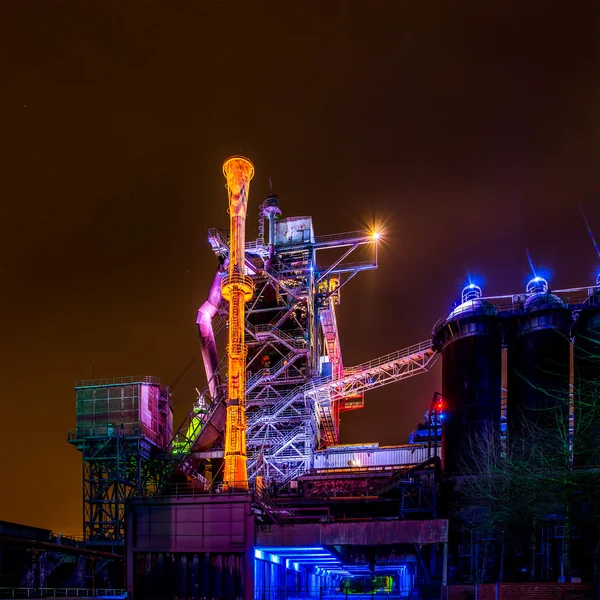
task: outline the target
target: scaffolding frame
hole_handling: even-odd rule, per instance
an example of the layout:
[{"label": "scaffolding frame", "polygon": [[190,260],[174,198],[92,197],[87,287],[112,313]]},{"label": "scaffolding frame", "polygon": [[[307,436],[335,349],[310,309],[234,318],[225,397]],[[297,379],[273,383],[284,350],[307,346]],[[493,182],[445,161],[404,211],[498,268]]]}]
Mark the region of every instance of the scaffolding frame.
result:
[{"label": "scaffolding frame", "polygon": [[[261,476],[281,486],[312,468],[314,450],[338,442],[340,403],[337,399],[329,403],[324,394],[317,401],[302,392],[318,382],[337,380],[343,376],[342,356],[335,312],[340,299],[340,289],[360,272],[377,268],[376,238],[369,232],[361,231],[314,237],[312,231],[302,241],[278,245],[275,250],[276,261],[269,261],[269,249],[261,235],[256,241],[246,243],[246,270],[254,282],[254,296],[248,303],[245,327],[248,352],[246,389],[248,474],[251,479]],[[209,241],[215,254],[223,261],[229,254],[228,232],[213,229],[209,231]],[[355,250],[366,244],[375,245],[374,260],[348,262]],[[331,249],[341,249],[341,256],[321,267],[319,252]],[[321,357],[326,357],[332,371],[323,376],[321,370]],[[275,305],[264,300],[267,294],[278,299]],[[227,318],[227,307],[222,304],[220,310],[221,318]],[[259,362],[266,357],[273,357],[264,365]],[[262,212],[259,232],[264,230]]]},{"label": "scaffolding frame", "polygon": [[[246,242],[245,271],[253,280],[254,292],[246,310],[245,333],[248,350],[246,385],[248,477],[252,480],[259,476],[279,487],[312,469],[315,450],[338,444],[340,413],[363,407],[365,391],[426,372],[435,364],[439,354],[429,340],[350,368],[343,365],[336,314],[341,288],[360,272],[378,268],[377,254],[379,235],[364,231],[314,236],[310,219],[304,218],[308,226],[299,242],[290,240],[275,246],[274,252],[264,241],[264,215],[261,210],[259,228],[263,233],[256,241]],[[210,229],[208,237],[210,245],[221,263],[227,260],[229,249],[228,231]],[[200,441],[202,431],[195,440],[188,440],[190,450],[180,460],[195,467],[207,453]],[[203,431],[219,429],[218,402],[214,402],[203,418]],[[370,244],[374,250],[372,260],[349,262],[357,248]],[[318,251],[338,249],[338,257],[323,268]],[[228,316],[227,303],[220,303],[219,312],[222,324]],[[225,382],[228,374],[220,367],[219,378]],[[191,413],[176,435],[181,436]],[[331,369],[323,370],[323,361],[329,364]]]},{"label": "scaffolding frame", "polygon": [[[90,425],[84,421],[86,414],[80,414],[81,408],[78,403],[78,421],[76,431],[68,431],[68,442],[81,452],[83,481],[83,540],[88,545],[117,548],[124,546],[126,503],[130,497],[148,497],[155,494],[171,470],[169,462],[155,459],[163,450],[156,435],[147,427],[142,424],[139,416],[140,406],[130,410],[138,416],[124,425],[116,422]],[[126,377],[119,378],[77,382],[76,391],[91,390],[148,384],[159,387],[160,381],[154,377]],[[160,388],[159,410],[169,410],[168,388]],[[140,401],[139,389],[131,395],[132,404]]]}]

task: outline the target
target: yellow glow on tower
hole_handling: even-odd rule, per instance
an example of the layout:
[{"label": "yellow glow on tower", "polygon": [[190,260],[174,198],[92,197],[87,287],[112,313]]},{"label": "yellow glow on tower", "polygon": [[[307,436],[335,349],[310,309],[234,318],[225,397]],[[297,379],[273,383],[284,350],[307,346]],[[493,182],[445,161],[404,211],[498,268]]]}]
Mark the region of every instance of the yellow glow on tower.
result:
[{"label": "yellow glow on tower", "polygon": [[244,326],[245,314],[245,304],[253,295],[253,281],[245,275],[245,225],[249,186],[254,173],[254,166],[247,158],[235,156],[228,159],[223,166],[223,172],[226,178],[229,202],[230,224],[230,243],[229,270],[222,282],[222,296],[229,303],[228,360],[228,393],[226,413],[224,480],[224,488],[248,489],[246,459],[245,371],[246,367],[246,352]]}]

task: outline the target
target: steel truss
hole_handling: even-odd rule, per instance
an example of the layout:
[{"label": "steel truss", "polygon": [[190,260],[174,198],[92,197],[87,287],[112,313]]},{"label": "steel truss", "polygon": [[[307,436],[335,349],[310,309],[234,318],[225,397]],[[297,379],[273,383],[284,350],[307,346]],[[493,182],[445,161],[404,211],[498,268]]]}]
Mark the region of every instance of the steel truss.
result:
[{"label": "steel truss", "polygon": [[[321,380],[322,361],[330,365],[325,381],[340,379],[344,372],[335,312],[340,296],[340,289],[360,272],[377,268],[376,239],[368,232],[362,231],[314,237],[311,232],[309,238],[297,243],[279,244],[275,250],[275,260],[269,260],[269,250],[264,239],[264,222],[260,220],[258,241],[246,243],[246,268],[254,282],[255,294],[247,305],[246,342],[248,349],[246,391],[248,472],[250,477],[262,476],[280,483],[291,480],[310,468],[314,451],[320,446],[338,443],[339,415],[344,406],[336,400],[328,403],[329,393],[324,390],[318,401],[301,393]],[[209,241],[215,253],[222,259],[229,254],[228,232],[209,230]],[[375,249],[373,260],[350,262],[355,250],[363,245],[373,245]],[[341,249],[337,258],[323,266],[318,258],[319,250]],[[226,317],[226,306],[221,306],[221,316]]]},{"label": "steel truss", "polygon": [[[278,484],[283,484],[297,477],[311,468],[315,449],[338,443],[340,411],[363,407],[362,395],[365,391],[427,371],[435,361],[437,356],[429,341],[351,368],[344,368],[337,326],[336,313],[341,288],[360,272],[377,268],[377,238],[367,232],[351,232],[310,238],[298,243],[283,244],[276,247],[273,261],[262,236],[255,242],[246,242],[246,269],[254,284],[254,296],[248,303],[245,326],[248,351],[246,392],[248,476],[252,479],[259,475]],[[220,260],[226,258],[229,251],[228,232],[209,230],[209,242]],[[374,260],[349,262],[355,250],[367,244],[374,246]],[[337,259],[321,267],[318,252],[326,249],[340,249]],[[218,430],[217,408],[213,406],[204,417],[204,431],[212,425]],[[190,440],[190,457],[183,457],[182,461],[193,462],[192,454],[201,455],[205,447],[196,440]],[[222,304],[219,311],[222,318],[227,318],[227,306]],[[220,376],[225,380],[227,375],[221,371]],[[265,231],[262,222],[258,231]]]},{"label": "steel truss", "polygon": [[103,437],[88,437],[78,440],[71,434],[70,441],[82,452],[83,470],[84,540],[87,544],[107,546],[122,546],[125,538],[125,506],[128,499],[133,496],[152,496],[160,486],[168,470],[168,464],[152,459],[157,449],[145,436],[125,436],[116,432],[112,435]]},{"label": "steel truss", "polygon": [[329,393],[332,401],[368,391],[428,371],[436,361],[439,355],[432,345],[431,339],[420,343],[356,366],[344,369],[344,374],[341,378],[320,384],[313,389],[307,390],[306,395],[318,401],[325,393]]}]

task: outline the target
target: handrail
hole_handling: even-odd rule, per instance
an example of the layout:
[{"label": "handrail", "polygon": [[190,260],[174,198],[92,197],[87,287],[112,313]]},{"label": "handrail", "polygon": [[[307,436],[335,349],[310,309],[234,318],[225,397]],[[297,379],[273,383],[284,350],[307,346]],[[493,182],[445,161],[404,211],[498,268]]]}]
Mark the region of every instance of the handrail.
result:
[{"label": "handrail", "polygon": [[300,340],[275,326],[271,324],[252,325],[251,323],[246,323],[246,330],[256,337],[259,334],[271,334],[285,344],[299,350],[304,349],[306,345],[304,340]]},{"label": "handrail", "polygon": [[387,354],[367,362],[351,367],[346,367],[344,370],[344,376],[361,373],[385,365],[395,363],[403,359],[409,358],[413,355],[433,350],[431,340],[427,340],[392,353]]},{"label": "handrail", "polygon": [[315,236],[315,243],[325,243],[333,241],[339,241],[345,239],[360,239],[364,238],[370,240],[373,238],[367,231],[361,230],[354,230],[356,231],[338,233],[328,234],[317,236]]},{"label": "handrail", "polygon": [[28,598],[57,598],[61,597],[65,598],[76,597],[103,597],[126,598],[126,590],[122,589],[102,588],[81,588],[75,587],[59,588],[39,587],[41,588],[27,587],[0,587],[0,598],[9,598],[13,599]]},{"label": "handrail", "polygon": [[[366,243],[374,241],[372,234],[364,230],[345,232],[315,236],[313,242],[308,242],[309,244],[320,245],[334,244],[337,242],[342,242],[347,244],[356,243]],[[229,231],[215,228],[211,228],[208,232],[209,239],[212,238],[222,247],[229,248]],[[258,250],[264,247],[264,243],[261,245],[258,240],[244,242],[247,250]],[[285,251],[290,247],[307,245],[307,242],[300,242],[296,244],[284,244]]]},{"label": "handrail", "polygon": [[259,370],[248,379],[246,383],[246,393],[250,392],[263,378],[270,380],[280,374],[291,363],[294,358],[298,356],[298,352],[294,351],[290,351],[287,355],[281,358],[281,360],[272,367]]},{"label": "handrail", "polygon": [[93,387],[112,386],[134,384],[140,383],[141,384],[145,384],[160,385],[160,378],[153,376],[124,376],[126,377],[104,378],[88,380],[80,380],[75,382],[75,389],[86,387]]},{"label": "handrail", "polygon": [[345,263],[343,262],[334,267],[328,266],[319,267],[314,271],[318,274],[328,272],[328,274],[336,274],[350,272],[357,270],[372,270],[377,268],[377,263],[372,260],[367,260],[365,261],[359,261],[351,263]]},{"label": "handrail", "polygon": [[176,483],[170,483],[165,486],[162,495],[163,497],[180,498],[190,498],[211,496],[215,495],[224,496],[237,496],[241,495],[246,496],[253,494],[254,486],[253,482],[244,481],[246,482],[231,482],[226,486],[221,482],[217,482],[207,483],[200,486],[196,485],[192,482]]}]

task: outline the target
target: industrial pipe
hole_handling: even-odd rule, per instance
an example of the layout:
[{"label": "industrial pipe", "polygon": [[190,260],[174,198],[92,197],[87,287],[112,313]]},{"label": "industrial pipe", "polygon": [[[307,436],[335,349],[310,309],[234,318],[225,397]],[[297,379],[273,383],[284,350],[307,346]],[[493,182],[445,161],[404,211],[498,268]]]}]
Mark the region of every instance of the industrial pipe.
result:
[{"label": "industrial pipe", "polygon": [[217,313],[219,304],[221,299],[221,274],[219,269],[216,274],[210,289],[208,298],[199,309],[196,322],[197,323],[200,340],[202,356],[211,397],[213,401],[217,401],[218,397],[220,381],[218,374],[219,361],[213,329],[212,322]]},{"label": "industrial pipe", "polygon": [[228,159],[223,166],[223,172],[227,181],[230,221],[230,250],[228,274],[223,278],[221,290],[223,298],[229,302],[228,361],[228,394],[226,411],[224,478],[224,489],[248,489],[246,461],[245,371],[246,370],[245,319],[245,302],[249,301],[253,293],[253,280],[245,274],[245,226],[249,185],[254,173],[254,166],[247,158],[236,156]]}]

